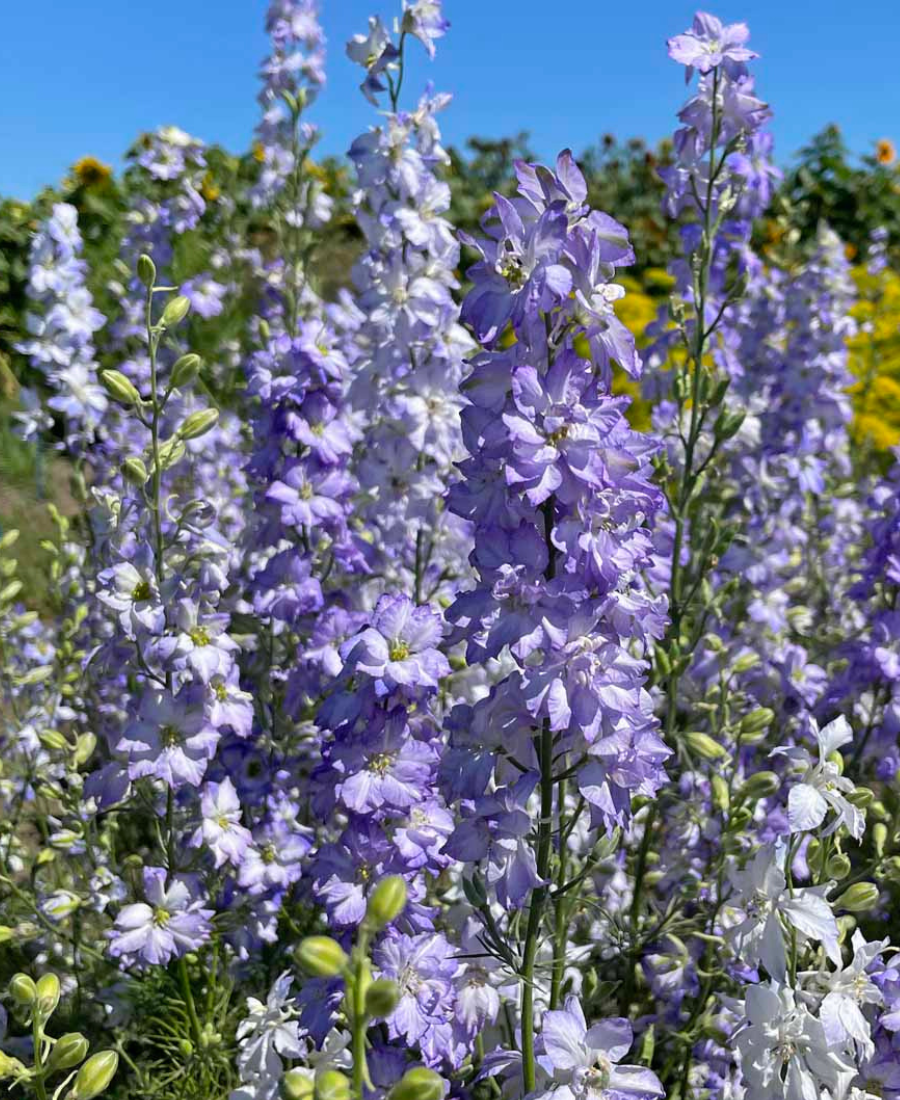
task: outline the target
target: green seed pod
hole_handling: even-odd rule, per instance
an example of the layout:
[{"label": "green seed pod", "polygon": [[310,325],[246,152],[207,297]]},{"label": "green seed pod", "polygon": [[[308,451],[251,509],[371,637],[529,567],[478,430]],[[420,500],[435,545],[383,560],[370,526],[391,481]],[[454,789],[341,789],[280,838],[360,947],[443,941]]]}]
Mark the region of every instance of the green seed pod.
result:
[{"label": "green seed pod", "polygon": [[316,1100],[350,1100],[351,1094],[351,1082],[344,1074],[336,1070],[326,1070],[315,1076],[315,1094]]},{"label": "green seed pod", "polygon": [[178,437],[183,440],[198,438],[213,428],[217,422],[219,417],[218,409],[205,409],[190,414],[185,420],[177,432]]},{"label": "green seed pod", "polygon": [[30,1008],[35,1003],[37,996],[37,989],[33,980],[26,974],[18,973],[9,981],[8,992],[15,1002],[21,1006]]},{"label": "green seed pod", "polygon": [[445,1090],[445,1084],[442,1078],[435,1072],[423,1066],[419,1066],[408,1070],[400,1081],[394,1086],[389,1095],[391,1100],[442,1100]]},{"label": "green seed pod", "polygon": [[685,734],[684,739],[690,750],[703,759],[710,760],[718,760],[727,756],[727,750],[707,733],[699,731],[693,731]]},{"label": "green seed pod", "polygon": [[381,929],[385,927],[399,916],[405,907],[407,899],[407,890],[406,883],[400,875],[392,875],[379,882],[369,899],[367,910],[367,920],[375,929]]},{"label": "green seed pod", "polygon": [[162,315],[161,324],[167,328],[172,327],[178,324],[186,317],[190,310],[190,301],[186,296],[178,295],[167,303]]},{"label": "green seed pod", "polygon": [[155,283],[157,273],[155,265],[150,256],[146,254],[141,254],[138,259],[136,268],[138,277],[142,284],[148,288],[152,287]]},{"label": "green seed pod", "polygon": [[301,941],[294,953],[294,957],[299,966],[312,976],[321,977],[333,977],[342,973],[348,962],[348,956],[335,940],[326,936],[310,936]]},{"label": "green seed pod", "polygon": [[108,1087],[116,1073],[118,1065],[118,1054],[112,1051],[105,1051],[92,1056],[79,1070],[70,1094],[72,1100],[92,1100],[103,1092]]},{"label": "green seed pod", "polygon": [[879,902],[879,892],[877,886],[870,882],[859,882],[851,886],[838,897],[834,904],[836,909],[841,909],[851,912],[862,912],[870,910]]},{"label": "green seed pod", "polygon": [[280,1088],[282,1100],[312,1100],[315,1092],[315,1079],[308,1071],[295,1067],[287,1072],[281,1081]]},{"label": "green seed pod", "polygon": [[145,484],[149,478],[149,473],[145,464],[139,457],[133,456],[125,460],[122,465],[122,473],[126,480],[130,483],[137,486],[141,486]]},{"label": "green seed pod", "polygon": [[851,861],[844,853],[833,853],[826,862],[826,872],[829,877],[839,881],[849,875],[851,868]]},{"label": "green seed pod", "polygon": [[182,355],[180,359],[175,359],[175,364],[172,368],[171,380],[173,386],[188,386],[197,377],[197,373],[200,369],[200,356],[188,351],[188,355]]},{"label": "green seed pod", "polygon": [[372,982],[365,994],[365,1009],[367,1016],[380,1019],[387,1017],[393,1012],[399,1001],[399,987],[395,982],[389,979],[379,979]]},{"label": "green seed pod", "polygon": [[780,788],[781,780],[773,771],[763,771],[750,776],[740,789],[741,798],[754,800],[764,797],[769,797]]},{"label": "green seed pod", "polygon": [[140,395],[137,389],[129,379],[122,372],[115,370],[103,370],[100,375],[101,383],[112,398],[126,405],[132,406],[140,402]]},{"label": "green seed pod", "polygon": [[49,1017],[56,1009],[59,1002],[61,991],[59,979],[53,972],[43,975],[36,984],[36,1008],[44,1018]]},{"label": "green seed pod", "polygon": [[77,1032],[62,1035],[53,1047],[48,1064],[51,1072],[61,1071],[71,1069],[80,1064],[87,1056],[89,1049],[89,1042],[82,1034]]}]

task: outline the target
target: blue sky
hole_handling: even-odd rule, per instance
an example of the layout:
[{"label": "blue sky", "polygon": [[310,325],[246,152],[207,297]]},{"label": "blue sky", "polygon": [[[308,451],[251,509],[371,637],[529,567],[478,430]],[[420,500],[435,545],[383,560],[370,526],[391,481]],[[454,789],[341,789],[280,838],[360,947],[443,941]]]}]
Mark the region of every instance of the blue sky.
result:
[{"label": "blue sky", "polygon": [[[247,147],[256,119],[256,68],[267,47],[262,27],[264,0],[3,0],[0,45],[0,194],[28,197],[43,184],[55,182],[80,155],[91,154],[119,166],[124,150],[139,131],[170,123],[237,151]],[[643,0],[633,3],[588,0],[446,0],[445,9],[453,25],[432,64],[419,52],[404,89],[411,97],[430,79],[456,97],[442,124],[447,141],[460,142],[471,133],[499,137],[521,129],[531,130],[533,148],[546,158],[568,144],[578,151],[606,132],[657,139],[670,131],[684,91],[678,68],[665,57],[664,39],[688,27],[694,6],[677,0]],[[854,151],[867,151],[879,137],[900,138],[900,4],[893,0],[732,0],[710,8],[727,21],[749,21],[753,45],[763,55],[757,66],[759,93],[773,105],[777,156],[785,162],[817,128],[837,121]],[[375,11],[391,16],[400,0],[322,0],[323,19],[329,40],[329,84],[315,108],[327,152],[343,152],[374,115],[357,90],[360,73],[344,58],[344,42]]]}]

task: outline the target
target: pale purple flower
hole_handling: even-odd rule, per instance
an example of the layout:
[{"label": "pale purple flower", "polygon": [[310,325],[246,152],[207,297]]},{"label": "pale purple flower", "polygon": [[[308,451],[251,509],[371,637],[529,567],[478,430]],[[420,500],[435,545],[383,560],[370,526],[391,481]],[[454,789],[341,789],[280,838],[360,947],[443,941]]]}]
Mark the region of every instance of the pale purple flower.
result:
[{"label": "pale purple flower", "polygon": [[109,946],[110,955],[122,960],[123,965],[165,965],[173,958],[198,949],[208,940],[211,932],[210,921],[214,914],[212,909],[205,908],[192,879],[180,875],[166,885],[166,870],[156,867],[145,867],[143,871],[144,901],[124,906],[116,919]]},{"label": "pale purple flower", "polygon": [[231,779],[226,778],[220,783],[207,783],[201,798],[202,823],[194,833],[190,843],[194,847],[205,846],[212,851],[217,869],[227,862],[239,867],[246,851],[252,842],[252,837],[248,829],[241,824],[242,811],[241,804]]}]

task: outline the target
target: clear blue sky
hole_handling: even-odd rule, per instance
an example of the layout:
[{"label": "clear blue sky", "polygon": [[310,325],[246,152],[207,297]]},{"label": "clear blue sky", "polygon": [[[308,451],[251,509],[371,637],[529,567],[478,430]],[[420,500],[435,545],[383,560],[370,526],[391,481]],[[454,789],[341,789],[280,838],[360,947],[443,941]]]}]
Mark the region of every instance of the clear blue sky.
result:
[{"label": "clear blue sky", "polygon": [[[55,182],[75,159],[88,153],[119,166],[122,153],[139,131],[174,123],[203,139],[238,150],[247,148],[256,118],[256,68],[267,47],[262,27],[266,0],[0,0],[0,194],[28,197],[43,184]],[[677,0],[446,0],[445,9],[453,24],[433,64],[417,59],[404,88],[412,96],[429,77],[456,97],[442,121],[446,139],[457,143],[472,133],[498,137],[526,128],[539,155],[552,156],[561,147],[583,148],[605,132],[656,139],[669,132],[684,92],[679,69],[665,57],[664,39],[687,28],[694,6]],[[900,1],[884,0],[729,0],[710,9],[726,20],[748,20],[757,51],[758,92],[774,106],[777,154],[785,162],[818,127],[837,121],[854,151],[867,151],[880,136],[900,140]],[[343,45],[374,10],[387,17],[400,7],[399,0],[322,0],[323,18],[329,41],[329,84],[315,109],[327,152],[341,152],[374,115],[357,90],[360,74],[344,57]]]}]

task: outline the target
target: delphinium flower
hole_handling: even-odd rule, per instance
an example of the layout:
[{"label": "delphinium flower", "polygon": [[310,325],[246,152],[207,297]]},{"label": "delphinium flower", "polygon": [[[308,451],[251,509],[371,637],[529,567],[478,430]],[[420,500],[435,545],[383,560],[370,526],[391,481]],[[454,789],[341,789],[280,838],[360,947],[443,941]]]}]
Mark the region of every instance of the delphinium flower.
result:
[{"label": "delphinium flower", "polygon": [[117,916],[109,947],[111,955],[130,965],[164,965],[172,958],[200,948],[209,938],[212,909],[206,908],[196,894],[194,885],[186,878],[169,879],[163,867],[145,867],[143,871],[143,892],[146,900],[124,906]]},{"label": "delphinium flower", "polygon": [[402,993],[398,1006],[386,1017],[390,1036],[418,1046],[427,1064],[455,1063],[456,1046],[453,1022],[456,1007],[453,980],[460,968],[450,944],[433,930],[436,913],[422,904],[428,877],[439,875],[450,862],[442,849],[454,824],[437,789],[437,767],[440,757],[440,726],[434,714],[439,687],[451,669],[441,650],[443,623],[429,605],[415,605],[407,596],[384,596],[354,635],[341,645],[343,665],[316,719],[325,736],[320,767],[313,774],[313,806],[320,820],[347,821],[334,841],[323,845],[312,860],[313,890],[336,929],[360,926],[365,917],[370,888],[391,874],[406,879],[409,899],[401,928],[390,928],[374,946],[373,960],[379,972],[398,981]]},{"label": "delphinium flower", "polygon": [[417,37],[433,56],[435,39],[447,28],[439,2],[405,4],[398,42],[378,20],[371,21],[369,35],[357,35],[347,46],[348,55],[367,70],[363,91],[376,103],[387,100],[382,122],[354,140],[349,153],[356,172],[355,210],[366,244],[353,272],[363,319],[353,339],[357,348],[350,399],[365,435],[356,452],[354,467],[364,498],[358,515],[375,536],[377,592],[402,589],[419,602],[448,592],[451,581],[465,571],[465,526],[443,510],[443,491],[460,451],[458,386],[463,372],[463,357],[471,345],[458,323],[459,310],[451,294],[458,284],[459,247],[446,216],[450,203],[450,188],[438,175],[448,158],[441,145],[436,115],[449,101],[449,96],[426,93],[413,111],[400,109],[399,99],[409,35]]},{"label": "delphinium flower", "polygon": [[94,335],[105,323],[105,318],[93,305],[93,299],[86,285],[86,263],[80,256],[82,243],[76,207],[58,202],[32,239],[30,257],[28,330],[31,336],[18,347],[43,378],[43,383],[52,393],[46,405],[61,417],[66,445],[80,456],[91,442],[107,406],[107,397],[97,378]]},{"label": "delphinium flower", "polygon": [[[632,340],[613,314],[615,270],[634,260],[625,228],[586,205],[586,184],[570,153],[562,153],[554,169],[520,163],[516,201],[498,197],[482,223],[488,238],[471,242],[484,257],[469,273],[474,285],[462,313],[484,346],[462,388],[468,402],[461,417],[468,456],[460,465],[462,480],[449,491],[448,507],[474,525],[476,585],[461,594],[447,612],[459,638],[466,640],[468,664],[502,660],[502,671],[482,701],[458,706],[450,718],[450,746],[443,775],[448,796],[461,799],[462,820],[447,844],[448,854],[472,866],[469,901],[480,895],[485,937],[521,978],[522,1073],[526,1092],[535,1088],[535,969],[539,940],[552,930],[550,1009],[558,1006],[569,934],[569,909],[549,901],[576,870],[563,843],[554,855],[554,833],[569,835],[587,809],[593,836],[586,853],[587,875],[594,843],[630,821],[633,795],[653,796],[665,780],[665,749],[645,686],[647,646],[666,629],[665,599],[652,599],[638,581],[653,549],[649,529],[663,501],[649,480],[656,441],[631,430],[624,417],[625,399],[610,394],[613,361],[636,375],[641,365]],[[527,906],[515,936],[510,916]]]}]

